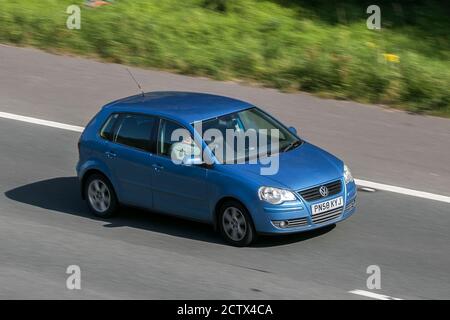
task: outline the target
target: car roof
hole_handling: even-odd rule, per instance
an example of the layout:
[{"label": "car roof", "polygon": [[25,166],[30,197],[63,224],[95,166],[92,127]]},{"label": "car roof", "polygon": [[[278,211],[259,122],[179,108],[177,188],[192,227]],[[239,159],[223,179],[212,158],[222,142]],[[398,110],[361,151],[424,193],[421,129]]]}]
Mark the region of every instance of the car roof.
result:
[{"label": "car roof", "polygon": [[167,91],[161,91],[159,92],[150,92],[120,99],[105,105],[103,109],[111,109],[118,112],[137,112],[146,114],[157,115],[174,119],[187,123],[214,118],[220,116],[253,107],[254,106],[246,102],[231,98],[212,94],[189,92]]}]

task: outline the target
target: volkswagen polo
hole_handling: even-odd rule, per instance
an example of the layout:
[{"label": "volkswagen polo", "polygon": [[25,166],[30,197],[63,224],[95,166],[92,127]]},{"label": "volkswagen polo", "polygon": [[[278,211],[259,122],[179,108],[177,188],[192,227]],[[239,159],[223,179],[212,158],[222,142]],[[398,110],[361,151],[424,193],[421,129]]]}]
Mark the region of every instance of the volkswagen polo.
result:
[{"label": "volkswagen polo", "polygon": [[[212,224],[230,244],[237,246],[246,246],[254,240],[257,234],[286,234],[306,231],[334,224],[347,218],[355,212],[357,191],[353,178],[347,166],[339,159],[322,149],[300,138],[295,128],[286,126],[259,108],[243,101],[211,94],[180,92],[151,92],[118,100],[105,105],[86,127],[79,140],[79,159],[77,170],[83,197],[92,213],[103,218],[110,217],[116,213],[120,205],[132,206]],[[251,136],[248,132],[258,133],[255,146],[250,145]],[[233,143],[243,137],[244,143]],[[174,132],[185,132],[174,137]]]}]

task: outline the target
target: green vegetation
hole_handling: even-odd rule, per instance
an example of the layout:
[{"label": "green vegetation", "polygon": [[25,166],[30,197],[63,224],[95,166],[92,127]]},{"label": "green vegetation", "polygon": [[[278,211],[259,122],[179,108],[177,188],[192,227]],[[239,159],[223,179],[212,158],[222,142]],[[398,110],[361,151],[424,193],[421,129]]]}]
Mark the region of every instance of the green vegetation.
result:
[{"label": "green vegetation", "polygon": [[[39,47],[44,49],[97,57],[109,61],[146,67],[154,67],[195,75],[204,75],[219,79],[241,79],[287,90],[302,90],[328,97],[386,104],[416,112],[450,116],[450,51],[448,11],[445,2],[431,1],[404,1],[394,6],[391,1],[377,1],[382,13],[382,30],[367,30],[366,25],[366,9],[370,2],[343,0],[340,5],[332,1],[232,0],[117,0],[111,5],[94,8],[85,7],[81,0],[2,0],[0,6],[0,42]],[[67,6],[75,3],[81,6],[81,30],[66,29]],[[393,54],[391,61],[383,54]]]}]

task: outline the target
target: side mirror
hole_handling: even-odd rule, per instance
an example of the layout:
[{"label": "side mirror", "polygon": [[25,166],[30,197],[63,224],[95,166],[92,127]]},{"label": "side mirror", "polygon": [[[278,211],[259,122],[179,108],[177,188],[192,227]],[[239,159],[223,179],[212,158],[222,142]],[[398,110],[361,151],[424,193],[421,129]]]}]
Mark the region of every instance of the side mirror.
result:
[{"label": "side mirror", "polygon": [[289,131],[294,134],[297,135],[297,129],[296,128],[291,126],[290,128],[289,126]]},{"label": "side mirror", "polygon": [[182,164],[188,166],[194,166],[192,165],[200,166],[205,164],[205,163],[200,157],[194,156],[196,157],[189,156],[185,156],[182,161]]}]

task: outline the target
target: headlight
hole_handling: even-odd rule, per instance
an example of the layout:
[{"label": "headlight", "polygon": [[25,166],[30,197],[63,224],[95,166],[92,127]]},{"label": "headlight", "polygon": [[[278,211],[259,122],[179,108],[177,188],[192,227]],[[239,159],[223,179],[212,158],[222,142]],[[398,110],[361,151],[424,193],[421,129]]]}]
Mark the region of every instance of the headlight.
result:
[{"label": "headlight", "polygon": [[344,164],[344,180],[346,184],[347,184],[354,181],[353,177],[348,167]]},{"label": "headlight", "polygon": [[290,191],[283,189],[276,188],[272,187],[264,187],[266,186],[259,188],[258,195],[259,193],[259,198],[264,201],[268,202],[272,204],[280,204],[286,201],[292,201],[296,200],[296,198],[294,194]]}]

